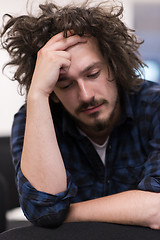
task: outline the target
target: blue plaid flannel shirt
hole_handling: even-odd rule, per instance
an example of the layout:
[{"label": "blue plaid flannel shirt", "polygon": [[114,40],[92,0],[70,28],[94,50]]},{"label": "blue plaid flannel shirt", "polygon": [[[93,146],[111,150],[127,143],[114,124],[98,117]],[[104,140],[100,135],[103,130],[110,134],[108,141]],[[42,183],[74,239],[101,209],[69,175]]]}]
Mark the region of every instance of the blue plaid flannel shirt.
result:
[{"label": "blue plaid flannel shirt", "polygon": [[124,98],[122,104],[123,114],[120,123],[115,127],[110,136],[106,150],[106,164],[104,166],[99,156],[90,141],[86,137],[81,135],[67,113],[63,111],[63,113],[53,120],[54,122],[58,142],[67,172],[68,184],[67,190],[56,195],[48,194],[44,192],[37,191],[22,174],[20,167],[20,163],[23,144],[24,132],[25,128],[26,106],[24,105],[15,116],[12,130],[11,143],[12,157],[16,172],[16,178],[19,194],[20,204],[27,218],[33,223],[42,226],[57,226],[63,222],[68,211],[70,203],[74,203],[97,198],[129,190],[138,189],[147,191],[160,192],[160,84],[145,81],[139,91],[135,94],[124,94]]}]

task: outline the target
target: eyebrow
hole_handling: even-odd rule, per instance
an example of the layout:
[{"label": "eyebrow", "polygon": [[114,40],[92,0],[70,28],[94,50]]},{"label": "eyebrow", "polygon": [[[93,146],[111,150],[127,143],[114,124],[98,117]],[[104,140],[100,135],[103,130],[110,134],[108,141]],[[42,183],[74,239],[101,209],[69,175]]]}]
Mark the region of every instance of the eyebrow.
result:
[{"label": "eyebrow", "polygon": [[[95,62],[88,66],[83,70],[79,73],[82,75],[91,70],[94,68],[102,66],[104,64],[100,61],[96,62]],[[64,81],[69,79],[70,78],[65,75],[66,74],[61,74],[59,77],[58,82]]]},{"label": "eyebrow", "polygon": [[96,62],[88,66],[83,70],[82,70],[81,74],[83,74],[89,71],[94,68],[99,67],[103,65],[103,63],[99,61],[100,62]]}]

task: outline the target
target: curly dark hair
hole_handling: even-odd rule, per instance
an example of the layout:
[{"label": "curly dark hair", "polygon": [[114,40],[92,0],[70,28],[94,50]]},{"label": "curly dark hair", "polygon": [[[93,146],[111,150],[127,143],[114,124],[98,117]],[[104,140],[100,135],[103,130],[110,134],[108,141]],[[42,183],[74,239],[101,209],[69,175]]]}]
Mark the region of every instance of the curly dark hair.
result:
[{"label": "curly dark hair", "polygon": [[[31,14],[16,17],[6,14],[5,17],[10,17],[4,25],[1,35],[3,48],[7,50],[11,57],[11,60],[7,65],[17,66],[13,79],[18,81],[21,87],[25,87],[28,93],[36,61],[37,53],[51,37],[60,32],[64,31],[64,37],[67,37],[67,31],[73,30],[75,34],[82,36],[87,35],[95,37],[98,41],[100,49],[108,64],[118,85],[125,91],[131,91],[139,86],[142,80],[140,78],[141,74],[141,70],[145,65],[139,57],[138,48],[143,41],[139,41],[134,34],[134,30],[127,28],[121,19],[123,11],[123,5],[118,6],[106,7],[102,4],[99,4],[95,6],[89,6],[88,1],[79,6],[69,5],[61,8],[53,3],[49,3],[38,5],[41,10],[40,14],[36,17]],[[106,4],[111,3],[111,1],[106,1]]]}]

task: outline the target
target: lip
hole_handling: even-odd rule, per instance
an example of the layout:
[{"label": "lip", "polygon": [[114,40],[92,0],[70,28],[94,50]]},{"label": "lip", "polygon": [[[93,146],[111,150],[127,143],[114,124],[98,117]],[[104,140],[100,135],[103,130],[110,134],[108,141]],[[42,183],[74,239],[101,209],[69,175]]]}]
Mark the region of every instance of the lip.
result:
[{"label": "lip", "polygon": [[82,110],[81,112],[85,113],[86,114],[91,114],[100,110],[103,104],[104,103],[101,104],[96,106],[90,107],[87,108]]}]

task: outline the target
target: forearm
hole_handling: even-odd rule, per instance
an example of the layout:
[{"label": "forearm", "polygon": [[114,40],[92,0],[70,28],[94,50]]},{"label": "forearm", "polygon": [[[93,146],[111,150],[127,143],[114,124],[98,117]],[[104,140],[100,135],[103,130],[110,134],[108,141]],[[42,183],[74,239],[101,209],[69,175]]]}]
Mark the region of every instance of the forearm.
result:
[{"label": "forearm", "polygon": [[65,190],[67,186],[66,179],[66,174],[63,162],[57,142],[52,118],[51,116],[50,109],[47,97],[39,94],[34,93],[28,95],[27,106],[27,112],[25,133],[23,149],[21,163],[21,167],[22,171],[25,176],[37,190],[46,192],[52,194],[56,194]]},{"label": "forearm", "polygon": [[38,50],[36,63],[28,95],[27,106],[27,114],[25,134],[24,144],[22,156],[21,167],[23,173],[37,190],[43,191],[52,194],[56,194],[65,190],[67,186],[66,173],[56,138],[48,101],[49,96],[53,92],[59,78],[60,73],[65,72],[70,67],[71,61],[71,54],[66,51],[68,48],[73,46],[80,42],[86,42],[86,39],[68,32],[68,37],[64,38],[63,32],[62,32],[52,37],[39,51]]},{"label": "forearm", "polygon": [[66,220],[66,222],[85,221],[97,221],[124,224],[136,225],[145,226],[153,228],[160,228],[160,195],[156,193],[146,192],[135,190],[133,191],[129,191],[109,196],[79,203],[73,204],[70,207],[70,211]]}]

